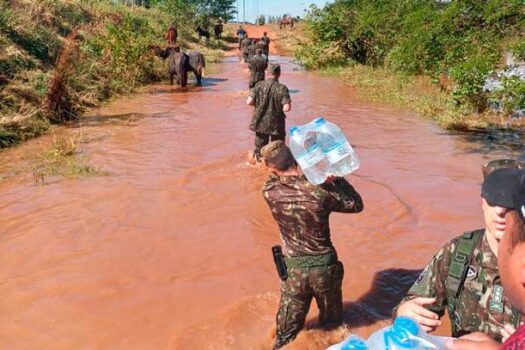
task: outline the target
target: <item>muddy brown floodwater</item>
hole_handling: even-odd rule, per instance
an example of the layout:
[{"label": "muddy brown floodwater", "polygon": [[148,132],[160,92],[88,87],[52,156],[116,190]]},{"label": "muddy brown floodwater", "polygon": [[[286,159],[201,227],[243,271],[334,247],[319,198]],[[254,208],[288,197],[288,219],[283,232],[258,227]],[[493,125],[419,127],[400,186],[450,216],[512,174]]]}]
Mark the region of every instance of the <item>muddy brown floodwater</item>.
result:
[{"label": "muddy brown floodwater", "polygon": [[[205,86],[182,90],[164,85],[152,86],[135,95],[118,100],[84,118],[78,127],[60,131],[67,135],[80,131],[92,141],[81,145],[80,151],[89,163],[110,171],[110,176],[71,179],[51,178],[45,186],[35,186],[30,175],[9,176],[0,181],[0,349],[269,349],[280,284],[272,261],[270,246],[279,243],[278,230],[259,191],[267,175],[263,169],[246,165],[246,152],[252,148],[253,136],[248,130],[251,109],[245,105],[248,72],[233,56],[222,63],[222,73],[205,79]],[[294,109],[287,118],[287,126],[299,124],[321,115],[342,126],[362,159],[362,168],[348,178],[364,197],[365,211],[356,215],[335,214],[331,217],[332,237],[346,271],[343,287],[346,320],[360,335],[367,335],[386,321],[391,309],[436,250],[450,238],[466,230],[482,226],[479,192],[482,163],[506,152],[483,154],[479,145],[441,131],[436,125],[406,113],[359,102],[353,90],[337,81],[305,73],[284,58],[271,57],[283,64],[282,81],[291,89]],[[0,154],[0,163],[22,167],[24,154],[45,144],[48,136]],[[311,310],[309,327],[315,327],[316,309]]]}]

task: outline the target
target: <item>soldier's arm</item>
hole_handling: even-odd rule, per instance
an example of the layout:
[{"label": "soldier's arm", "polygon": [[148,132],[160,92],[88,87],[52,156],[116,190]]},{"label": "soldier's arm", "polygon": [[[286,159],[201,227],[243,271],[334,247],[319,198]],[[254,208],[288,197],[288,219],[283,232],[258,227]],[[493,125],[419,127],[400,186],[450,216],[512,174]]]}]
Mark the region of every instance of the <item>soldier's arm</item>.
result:
[{"label": "soldier's arm", "polygon": [[361,196],[347,180],[341,177],[339,177],[330,183],[326,183],[320,186],[328,192],[327,200],[328,208],[331,211],[349,213],[357,213],[363,211],[363,202]]},{"label": "soldier's arm", "polygon": [[255,106],[256,102],[255,98],[256,96],[256,95],[255,91],[257,87],[251,89],[249,95],[249,97],[247,99],[246,104],[250,106]]},{"label": "soldier's arm", "polygon": [[417,298],[432,298],[436,301],[426,304],[422,302],[422,306],[438,315],[440,318],[444,314],[447,303],[446,287],[445,284],[447,273],[448,275],[447,261],[450,261],[450,252],[452,244],[450,241],[437,253],[426,267],[401,301],[399,305],[393,310],[394,316],[398,309],[408,302],[416,299]]},{"label": "soldier's arm", "polygon": [[282,98],[281,102],[283,106],[283,110],[284,112],[288,112],[292,110],[292,102],[290,97],[289,90],[286,86],[284,86]]}]

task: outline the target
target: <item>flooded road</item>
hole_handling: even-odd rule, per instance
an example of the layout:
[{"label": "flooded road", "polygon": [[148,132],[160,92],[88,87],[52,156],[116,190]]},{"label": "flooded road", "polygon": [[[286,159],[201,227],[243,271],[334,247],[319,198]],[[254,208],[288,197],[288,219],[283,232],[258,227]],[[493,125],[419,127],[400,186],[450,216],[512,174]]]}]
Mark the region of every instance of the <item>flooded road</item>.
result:
[{"label": "flooded road", "polygon": [[[164,85],[151,86],[139,94],[120,99],[82,120],[81,126],[65,133],[81,132],[92,141],[81,145],[80,151],[87,161],[109,172],[110,176],[51,180],[47,186],[35,186],[30,176],[12,176],[0,181],[0,349],[269,349],[278,299],[279,284],[269,247],[280,242],[277,227],[259,191],[267,175],[266,170],[246,165],[246,154],[253,146],[253,136],[248,130],[252,110],[245,105],[248,72],[234,57],[225,59],[221,74],[205,78],[205,86],[184,91]],[[348,178],[364,198],[365,210],[357,215],[334,214],[331,218],[332,238],[346,271],[343,287],[346,320],[360,335],[367,335],[387,318],[391,308],[436,250],[451,237],[482,226],[479,192],[482,164],[507,152],[480,153],[481,145],[447,134],[433,124],[409,114],[359,102],[354,91],[340,82],[299,71],[287,59],[272,57],[283,64],[282,82],[291,89],[294,109],[288,116],[287,125],[302,124],[321,114],[343,128],[362,159],[362,168]],[[0,154],[0,163],[15,162],[43,139]],[[315,319],[316,309],[311,310],[310,319]]]}]

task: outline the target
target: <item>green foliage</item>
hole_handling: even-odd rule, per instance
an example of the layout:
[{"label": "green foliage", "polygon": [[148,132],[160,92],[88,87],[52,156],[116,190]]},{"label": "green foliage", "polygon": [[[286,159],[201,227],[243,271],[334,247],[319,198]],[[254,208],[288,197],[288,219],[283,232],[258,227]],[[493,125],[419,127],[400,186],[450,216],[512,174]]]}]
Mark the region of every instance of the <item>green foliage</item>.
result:
[{"label": "green foliage", "polygon": [[[453,83],[451,98],[456,104],[466,106],[475,111],[484,111],[491,96],[482,90],[487,77],[499,68],[504,51],[510,50],[519,58],[525,58],[525,42],[522,38],[522,29],[525,25],[525,6],[522,0],[465,0],[440,3],[434,0],[402,0],[398,1],[382,0],[336,0],[321,9],[313,6],[306,17],[306,43],[296,51],[296,56],[306,67],[315,69],[336,64],[346,64],[349,60],[366,65],[387,67],[391,70],[416,75],[428,75],[436,84],[448,71]],[[520,100],[521,87],[511,82],[504,84],[504,89],[514,102]]]}]

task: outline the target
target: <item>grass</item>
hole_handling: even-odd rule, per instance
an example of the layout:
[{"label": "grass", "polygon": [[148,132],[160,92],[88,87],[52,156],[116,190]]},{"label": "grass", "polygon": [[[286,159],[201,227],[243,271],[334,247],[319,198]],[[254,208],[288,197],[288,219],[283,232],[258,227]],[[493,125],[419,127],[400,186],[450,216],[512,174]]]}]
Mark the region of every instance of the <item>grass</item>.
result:
[{"label": "grass", "polygon": [[87,164],[78,153],[79,146],[82,142],[83,138],[81,132],[73,137],[61,137],[53,136],[52,146],[36,159],[36,163],[33,166],[33,177],[35,185],[43,185],[47,184],[47,179],[54,176],[60,176],[68,178],[73,178],[81,176],[108,176],[110,173],[99,167]]},{"label": "grass", "polygon": [[166,62],[154,56],[152,46],[165,46],[164,33],[168,25],[176,18],[179,26],[179,43],[184,49],[199,50],[207,57],[207,73],[217,72],[217,63],[221,61],[226,45],[211,39],[209,45],[199,42],[192,30],[192,20],[181,8],[177,16],[155,8],[149,9],[119,5],[109,0],[34,0],[18,0],[14,9],[9,8],[7,3],[0,5],[0,148],[9,147],[47,132],[52,124],[78,119],[87,108],[97,107],[103,102],[123,94],[129,94],[142,85],[167,79]]},{"label": "grass", "polygon": [[410,76],[390,71],[384,68],[375,68],[357,64],[340,67],[325,67],[317,72],[343,80],[349,85],[356,88],[359,97],[366,101],[381,103],[390,105],[400,109],[412,111],[426,118],[434,120],[444,129],[456,131],[478,131],[483,129],[500,128],[513,128],[517,129],[525,126],[524,121],[513,121],[495,113],[473,114],[466,109],[459,107],[452,101],[448,92],[441,89],[427,77],[417,76]]}]

